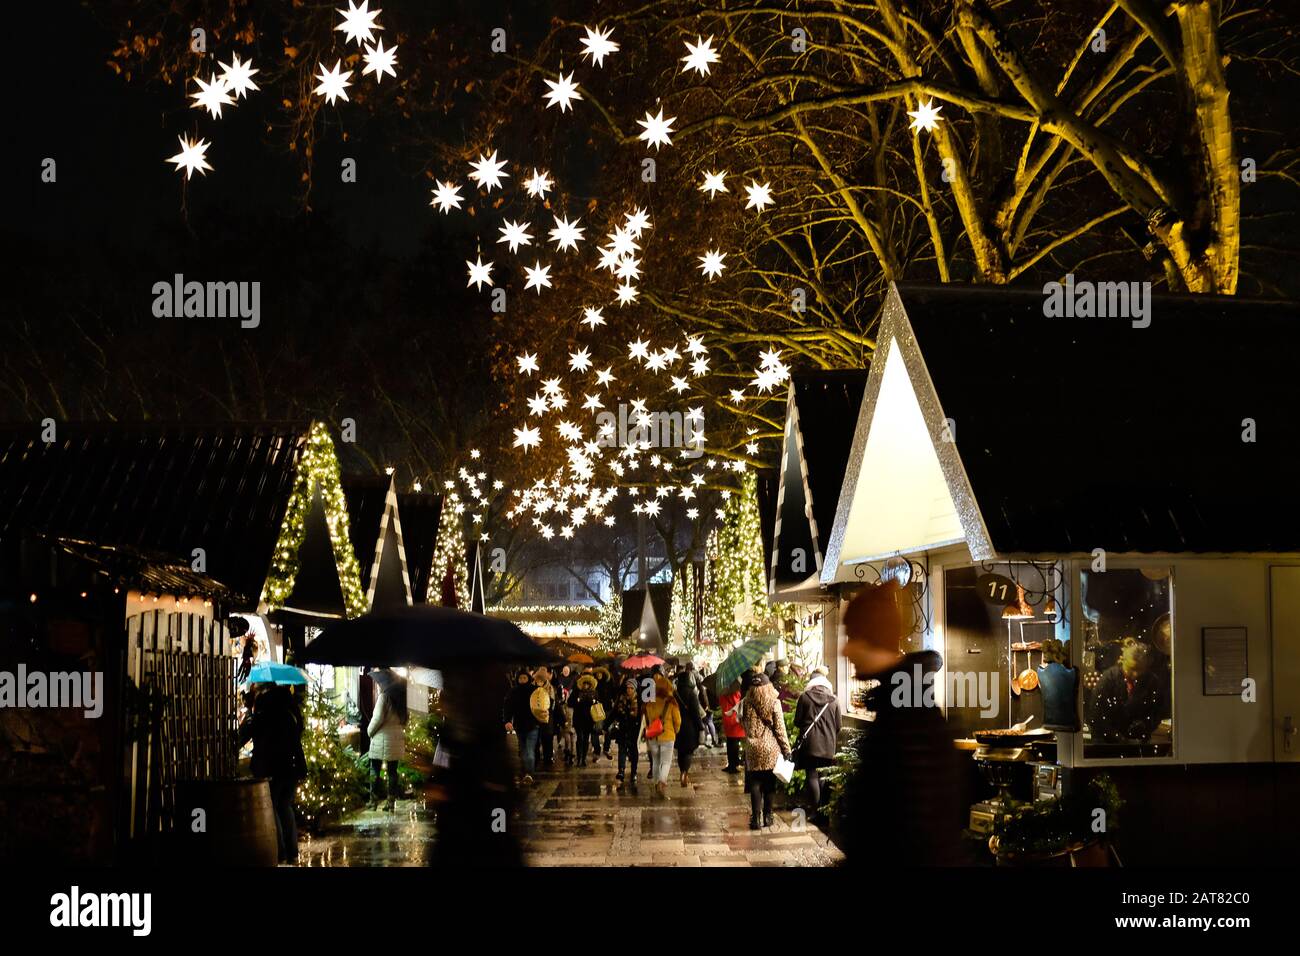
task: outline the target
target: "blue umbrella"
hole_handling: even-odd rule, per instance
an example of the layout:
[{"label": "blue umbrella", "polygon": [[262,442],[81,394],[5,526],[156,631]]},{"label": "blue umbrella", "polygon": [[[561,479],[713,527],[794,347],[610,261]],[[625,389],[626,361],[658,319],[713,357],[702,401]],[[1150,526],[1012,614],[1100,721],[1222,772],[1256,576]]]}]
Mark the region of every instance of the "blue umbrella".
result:
[{"label": "blue umbrella", "polygon": [[307,685],[307,676],[299,669],[290,665],[264,661],[256,664],[252,667],[247,681],[249,684],[272,683],[279,685]]}]

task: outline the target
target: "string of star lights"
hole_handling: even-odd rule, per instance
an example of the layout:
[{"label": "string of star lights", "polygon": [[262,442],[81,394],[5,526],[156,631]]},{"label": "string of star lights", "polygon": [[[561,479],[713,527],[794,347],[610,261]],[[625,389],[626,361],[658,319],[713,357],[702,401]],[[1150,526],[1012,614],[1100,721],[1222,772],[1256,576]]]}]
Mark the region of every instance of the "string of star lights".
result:
[{"label": "string of star lights", "polygon": [[311,426],[305,449],[297,468],[294,487],[291,493],[261,600],[273,608],[282,607],[293,591],[300,565],[299,552],[306,535],[306,521],[315,495],[319,493],[322,500],[347,616],[356,617],[366,612],[366,597],[361,585],[360,570],[350,541],[348,511],[341,481],[339,464],[328,429],[318,421]]}]

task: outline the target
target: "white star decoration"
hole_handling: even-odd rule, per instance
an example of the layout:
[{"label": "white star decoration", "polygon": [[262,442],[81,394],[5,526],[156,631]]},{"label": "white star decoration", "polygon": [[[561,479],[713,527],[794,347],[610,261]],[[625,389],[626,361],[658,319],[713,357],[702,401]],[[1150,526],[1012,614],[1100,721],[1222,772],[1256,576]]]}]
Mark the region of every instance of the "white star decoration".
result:
[{"label": "white star decoration", "polygon": [[550,230],[550,239],[557,244],[558,250],[572,249],[576,250],[578,242],[582,239],[584,230],[578,227],[579,220],[568,221],[559,216],[554,216],[555,227]]},{"label": "white star decoration", "polygon": [[495,149],[490,157],[484,157],[481,153],[478,161],[471,164],[473,170],[468,177],[476,182],[490,193],[493,188],[501,188],[501,178],[508,178],[508,174],[503,173],[506,162],[497,160],[497,152]]},{"label": "white star decoration", "polygon": [[250,90],[256,91],[260,88],[251,80],[251,76],[260,71],[252,68],[251,60],[242,62],[237,54],[232,54],[231,64],[219,64],[222,70],[221,77],[230,93],[237,99],[241,98]]},{"label": "white star decoration", "polygon": [[941,107],[934,107],[931,99],[919,104],[917,110],[907,112],[912,119],[909,129],[931,131],[936,128]]},{"label": "white star decoration", "polygon": [[755,180],[751,180],[751,184],[745,187],[748,198],[746,209],[756,208],[761,212],[765,206],[773,204],[771,194],[770,183],[758,184]]},{"label": "white star decoration", "polygon": [[544,197],[545,193],[553,188],[553,182],[547,172],[540,172],[534,167],[532,176],[524,182],[525,188],[529,195],[535,198],[540,198]]},{"label": "white star decoration", "polygon": [[476,262],[472,263],[467,260],[466,264],[469,270],[469,280],[467,287],[472,284],[477,289],[483,284],[487,284],[491,287],[491,271],[493,267],[492,263],[484,264],[481,259],[481,255],[479,255]]},{"label": "white star decoration", "polygon": [[511,252],[516,253],[519,247],[531,244],[531,235],[528,231],[528,222],[516,223],[507,219],[504,225],[500,227],[501,237],[496,241],[508,243]]},{"label": "white star decoration", "polygon": [[363,59],[366,64],[363,74],[375,73],[376,82],[380,82],[385,71],[395,77],[395,56],[396,46],[385,49],[381,38],[374,46],[367,45]]},{"label": "white star decoration", "polygon": [[437,188],[433,193],[434,197],[429,205],[436,205],[445,214],[454,208],[459,209],[463,200],[460,194],[460,187],[437,180]]},{"label": "white star decoration", "polygon": [[345,91],[346,87],[350,85],[351,71],[340,72],[341,61],[336,61],[336,66],[331,70],[327,72],[322,64],[318,64],[319,72],[317,76],[320,82],[314,91],[317,95],[324,95],[328,104],[333,104],[337,98],[342,98],[345,102],[349,99]]},{"label": "white star decoration", "polygon": [[586,372],[591,366],[591,362],[588,348],[583,348],[575,353],[570,353],[570,357],[569,366],[570,370],[578,372]]},{"label": "white star decoration", "polygon": [[368,11],[368,0],[364,0],[358,8],[352,1],[348,0],[349,10],[340,9],[336,11],[344,16],[344,22],[335,27],[335,31],[344,31],[349,42],[366,43],[373,42],[374,38],[372,31],[384,29],[376,23],[375,19],[381,11],[377,9],[373,11]]},{"label": "white star decoration", "polygon": [[701,268],[704,275],[711,279],[715,278],[722,273],[724,266],[722,261],[726,255],[716,250],[711,250],[702,256],[698,257],[702,264]]},{"label": "white star decoration", "polygon": [[629,282],[624,283],[617,288],[618,302],[620,306],[627,304],[636,300],[639,291]]},{"label": "white star decoration", "polygon": [[525,289],[532,288],[536,288],[539,294],[542,288],[552,286],[549,277],[550,266],[542,266],[540,262],[536,262],[534,267],[525,269],[527,276],[527,280],[525,285]]},{"label": "white star decoration", "polygon": [[637,121],[643,128],[643,132],[638,135],[638,139],[643,140],[658,149],[660,145],[672,145],[668,134],[672,132],[672,123],[676,120],[675,116],[664,121],[662,107],[656,116],[651,116],[647,110],[645,119]]},{"label": "white star decoration", "polygon": [[706,40],[701,40],[697,34],[696,46],[684,41],[688,51],[688,55],[681,58],[684,62],[683,72],[690,70],[696,70],[701,76],[708,75],[710,71],[710,64],[719,62],[719,54],[712,47],[713,36],[711,36]]},{"label": "white star decoration", "polygon": [[536,353],[526,353],[516,358],[520,374],[530,374],[539,370]]},{"label": "white star decoration", "polygon": [[577,87],[572,81],[572,73],[567,75],[560,73],[558,81],[545,80],[546,85],[551,89],[545,96],[547,103],[547,108],[558,105],[562,113],[569,109],[572,101],[583,99],[577,91]]},{"label": "white star decoration", "polygon": [[165,161],[175,164],[178,172],[184,168],[187,180],[191,178],[193,171],[197,170],[202,174],[213,168],[206,162],[205,155],[206,151],[210,145],[205,139],[191,140],[182,135],[178,137],[181,145],[181,152]]},{"label": "white star decoration", "polygon": [[625,214],[625,222],[624,231],[633,238],[639,237],[644,230],[649,227],[649,217],[645,210],[639,207],[631,213]]},{"label": "white star decoration", "polygon": [[586,307],[584,310],[584,316],[582,320],[582,324],[587,325],[593,329],[600,325],[606,324],[601,309]]},{"label": "white star decoration", "polygon": [[514,428],[515,439],[512,447],[522,447],[525,452],[540,444],[540,430],[537,428],[523,427],[525,428]]},{"label": "white star decoration", "polygon": [[234,100],[229,94],[226,80],[213,75],[207,84],[200,77],[193,77],[201,91],[189,95],[195,100],[193,108],[205,109],[215,118],[221,118],[221,106],[226,105],[234,105]]},{"label": "white star decoration", "polygon": [[609,39],[612,32],[612,27],[598,33],[590,27],[586,27],[586,37],[582,40],[583,46],[582,57],[590,56],[594,65],[598,67],[602,66],[604,56],[619,51],[619,45]]},{"label": "white star decoration", "polygon": [[727,174],[726,170],[718,172],[704,172],[704,183],[699,187],[701,191],[710,193],[710,198],[715,198],[717,193],[722,192],[724,193],[729,191],[725,185],[724,180]]}]

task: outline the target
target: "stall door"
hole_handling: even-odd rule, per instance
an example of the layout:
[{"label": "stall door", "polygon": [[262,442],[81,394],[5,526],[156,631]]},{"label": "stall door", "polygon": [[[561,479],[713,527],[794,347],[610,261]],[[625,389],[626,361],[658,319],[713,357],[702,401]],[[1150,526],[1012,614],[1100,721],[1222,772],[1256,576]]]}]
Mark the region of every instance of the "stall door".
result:
[{"label": "stall door", "polygon": [[1300,654],[1300,566],[1271,567],[1271,612],[1274,689],[1274,754],[1277,761],[1300,762]]}]

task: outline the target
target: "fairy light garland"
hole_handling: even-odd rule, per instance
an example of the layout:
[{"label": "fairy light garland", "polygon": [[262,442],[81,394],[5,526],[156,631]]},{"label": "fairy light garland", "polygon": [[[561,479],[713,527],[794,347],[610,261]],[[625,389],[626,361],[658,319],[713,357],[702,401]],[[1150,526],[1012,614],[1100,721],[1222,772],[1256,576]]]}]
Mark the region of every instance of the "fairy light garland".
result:
[{"label": "fairy light garland", "polygon": [[741,492],[730,495],[725,502],[721,522],[710,537],[709,558],[712,582],[705,595],[706,630],[715,641],[726,643],[773,628],[777,620],[790,615],[790,604],[769,605],[766,596],[766,584],[757,497],[757,482],[755,472],[747,471],[744,476]]},{"label": "fairy light garland", "polygon": [[341,482],[338,460],[327,427],[318,421],[311,426],[304,454],[300,462],[268,576],[260,599],[272,608],[282,607],[292,593],[300,567],[299,552],[306,533],[306,521],[316,489],[320,490],[347,617],[357,617],[366,612],[366,599],[361,584],[359,567],[350,541],[348,512]]}]

